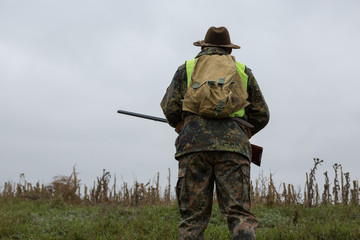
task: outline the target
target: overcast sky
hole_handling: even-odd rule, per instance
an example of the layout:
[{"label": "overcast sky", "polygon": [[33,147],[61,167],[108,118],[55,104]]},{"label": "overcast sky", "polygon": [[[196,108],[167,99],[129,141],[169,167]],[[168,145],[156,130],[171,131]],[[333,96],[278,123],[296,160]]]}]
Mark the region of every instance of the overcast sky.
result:
[{"label": "overcast sky", "polygon": [[351,179],[360,179],[359,143],[360,129],[360,74],[358,65],[360,61],[360,2],[356,0],[334,1],[288,1],[284,0],[234,1],[227,0],[215,1],[158,1],[96,1],[92,0],[66,1],[34,0],[30,1],[0,0],[0,187],[9,180],[17,183],[22,172],[29,182],[51,183],[53,176],[70,174],[75,164],[83,184],[91,184],[105,169],[130,184],[135,180],[146,183],[159,172],[162,184],[166,183],[167,171],[171,169],[173,187],[177,178],[177,162],[174,158],[176,132],[167,124],[116,114],[117,109],[127,110],[162,117],[160,102],[178,66],[195,57],[200,49],[191,44],[203,39],[209,26],[227,26],[232,42],[242,47],[232,52],[236,59],[251,68],[269,105],[271,116],[269,126],[252,138],[252,143],[265,147],[262,167],[252,166],[253,181],[263,171],[266,177],[272,171],[277,186],[284,182],[303,187],[306,173],[313,165],[313,157],[324,159],[316,177],[320,182],[326,170],[332,180],[334,163],[342,164],[344,172],[350,172]]}]

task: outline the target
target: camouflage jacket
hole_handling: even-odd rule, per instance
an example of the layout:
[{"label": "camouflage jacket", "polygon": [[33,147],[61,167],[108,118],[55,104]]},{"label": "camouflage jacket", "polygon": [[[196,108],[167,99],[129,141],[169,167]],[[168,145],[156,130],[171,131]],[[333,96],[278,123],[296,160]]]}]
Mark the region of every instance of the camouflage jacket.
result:
[{"label": "camouflage jacket", "polygon": [[[251,153],[251,149],[246,127],[240,124],[232,118],[216,119],[205,118],[197,115],[192,115],[187,117],[185,125],[175,142],[176,151],[175,158],[177,159],[181,156],[188,153],[204,151],[226,151],[239,153],[250,159]],[[161,106],[165,116],[172,127],[176,127],[179,122],[183,121],[186,114],[182,110],[182,103],[187,87],[187,77],[185,63],[179,67],[174,76],[171,83],[162,99]],[[248,84],[247,91],[249,95],[248,100],[251,104],[245,108],[245,115],[243,119],[254,125],[254,128],[249,129],[252,135],[256,134],[260,130],[265,127],[269,120],[269,110],[255,78],[250,69],[246,67],[245,72],[248,76]],[[197,58],[203,55],[209,55],[218,54],[223,55],[228,53],[220,48],[212,47],[206,47],[195,57]]]}]

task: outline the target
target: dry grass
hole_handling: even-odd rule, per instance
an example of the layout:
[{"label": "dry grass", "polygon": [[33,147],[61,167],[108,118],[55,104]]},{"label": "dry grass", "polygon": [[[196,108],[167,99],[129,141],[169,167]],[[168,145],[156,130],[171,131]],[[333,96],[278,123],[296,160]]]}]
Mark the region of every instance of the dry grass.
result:
[{"label": "dry grass", "polygon": [[359,185],[358,181],[352,180],[353,187],[351,190],[351,181],[349,172],[343,173],[341,164],[334,163],[333,167],[335,175],[332,190],[332,196],[330,193],[330,183],[328,173],[324,171],[325,181],[322,194],[320,194],[319,186],[316,182],[316,171],[323,161],[317,158],[314,158],[314,165],[309,174],[306,172],[306,182],[304,191],[302,195],[300,187],[295,191],[294,185],[283,183],[277,191],[272,178],[272,174],[270,174],[269,178],[264,177],[262,173],[251,187],[251,195],[253,204],[264,204],[270,206],[294,206],[298,204],[302,204],[307,207],[331,204],[337,205],[338,204],[349,205],[347,204],[360,205],[359,194]]},{"label": "dry grass", "polygon": [[[20,175],[20,179],[18,183],[5,182],[2,188],[0,188],[0,198],[5,199],[20,198],[38,200],[50,200],[56,202],[61,201],[74,204],[119,204],[123,206],[134,206],[164,204],[169,204],[175,200],[172,194],[170,168],[168,174],[168,184],[162,192],[159,182],[160,174],[156,174],[155,180],[144,183],[140,183],[136,181],[130,187],[125,181],[118,187],[116,176],[114,176],[113,186],[109,186],[111,177],[110,173],[103,169],[102,176],[97,178],[92,187],[85,186],[81,187],[75,167],[69,176],[56,176],[49,185],[32,184],[26,181],[24,173]],[[328,177],[328,173],[324,171],[325,181],[321,195],[315,177],[317,168],[324,161],[314,157],[314,165],[309,174],[306,172],[306,182],[303,194],[299,187],[296,191],[292,184],[282,183],[278,190],[275,186],[272,174],[267,178],[262,174],[251,185],[251,197],[254,205],[281,206],[294,206],[301,204],[307,207],[330,204],[359,205],[359,186],[358,181],[351,181],[349,172],[343,173],[341,164],[333,164],[335,175],[332,188],[332,194],[330,194],[331,185]]]},{"label": "dry grass", "polygon": [[117,186],[116,176],[114,176],[114,184],[109,186],[111,175],[104,168],[102,176],[98,177],[91,188],[85,185],[81,188],[80,182],[75,166],[70,176],[56,176],[49,185],[42,185],[38,182],[34,184],[27,182],[24,174],[20,174],[20,179],[18,183],[5,182],[3,188],[0,188],[0,198],[5,199],[20,198],[36,200],[60,200],[68,203],[77,204],[97,204],[102,203],[113,204],[120,204],[124,206],[155,205],[153,204],[167,204],[172,201],[170,180],[171,180],[170,170],[169,168],[168,184],[163,194],[161,191],[159,182],[160,174],[157,173],[155,181],[150,185],[151,181],[147,182],[146,184],[135,181],[133,186],[131,188],[125,181],[121,186]]}]

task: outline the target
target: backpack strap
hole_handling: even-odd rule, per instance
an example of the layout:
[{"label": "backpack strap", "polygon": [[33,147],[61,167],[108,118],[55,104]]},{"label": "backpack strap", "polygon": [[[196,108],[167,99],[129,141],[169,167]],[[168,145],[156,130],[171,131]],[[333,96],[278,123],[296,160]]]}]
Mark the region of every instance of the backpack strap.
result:
[{"label": "backpack strap", "polygon": [[186,66],[187,82],[187,86],[189,86],[191,82],[191,78],[193,70],[195,67],[197,60],[198,59],[191,59],[193,60],[186,61]]}]

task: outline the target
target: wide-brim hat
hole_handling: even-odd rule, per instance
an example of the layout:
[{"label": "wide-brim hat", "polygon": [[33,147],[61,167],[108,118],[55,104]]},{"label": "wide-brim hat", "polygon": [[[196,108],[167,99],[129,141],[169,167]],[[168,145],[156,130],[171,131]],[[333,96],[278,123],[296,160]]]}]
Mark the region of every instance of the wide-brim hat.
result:
[{"label": "wide-brim hat", "polygon": [[207,32],[204,40],[202,40],[192,43],[196,46],[207,47],[223,47],[236,49],[240,49],[240,46],[231,43],[230,36],[228,31],[226,27],[220,27],[218,28],[213,26],[209,28]]}]

